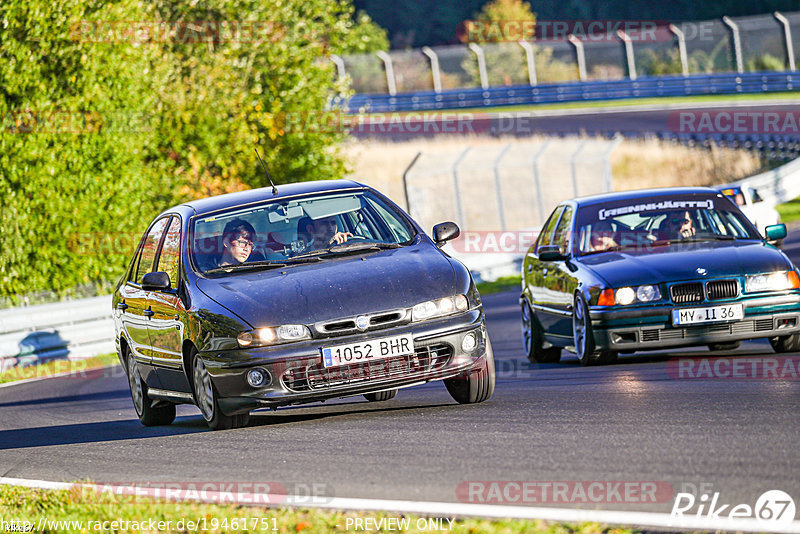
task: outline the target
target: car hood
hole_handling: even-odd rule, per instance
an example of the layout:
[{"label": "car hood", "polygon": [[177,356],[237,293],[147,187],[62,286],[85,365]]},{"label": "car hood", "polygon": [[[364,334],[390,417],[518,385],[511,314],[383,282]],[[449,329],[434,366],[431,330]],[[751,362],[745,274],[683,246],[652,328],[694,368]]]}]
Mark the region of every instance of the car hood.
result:
[{"label": "car hood", "polygon": [[447,257],[432,244],[422,241],[402,248],[324,259],[318,263],[302,264],[276,269],[243,273],[216,279],[199,278],[197,284],[202,292],[246,321],[253,327],[272,326],[283,324],[307,324],[339,318],[409,307],[424,301],[453,295],[456,287],[454,270]]},{"label": "car hood", "polygon": [[792,263],[778,250],[762,242],[744,241],[727,242],[721,241],[713,241],[671,245],[647,250],[637,250],[601,253],[574,260],[589,268],[612,287],[631,286],[659,282],[667,282],[701,278],[696,269],[707,269],[706,278],[737,276],[792,269]]}]

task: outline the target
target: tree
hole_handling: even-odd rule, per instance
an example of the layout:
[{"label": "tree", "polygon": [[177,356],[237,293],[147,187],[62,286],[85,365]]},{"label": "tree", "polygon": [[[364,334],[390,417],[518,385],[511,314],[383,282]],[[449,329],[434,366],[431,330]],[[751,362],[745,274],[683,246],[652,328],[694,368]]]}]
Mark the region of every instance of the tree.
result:
[{"label": "tree", "polygon": [[61,293],[83,284],[108,285],[120,275],[147,222],[160,211],[185,199],[268,183],[252,149],[258,145],[276,183],[342,177],[346,167],[337,146],[345,134],[338,121],[322,122],[332,96],[349,94],[345,83],[338,83],[328,54],[366,51],[387,47],[386,34],[365,15],[355,16],[350,0],[221,0],[210,5],[194,0],[122,0],[109,4],[92,0],[7,0],[0,4],[0,115],[3,119],[0,148],[0,297],[51,289]]}]

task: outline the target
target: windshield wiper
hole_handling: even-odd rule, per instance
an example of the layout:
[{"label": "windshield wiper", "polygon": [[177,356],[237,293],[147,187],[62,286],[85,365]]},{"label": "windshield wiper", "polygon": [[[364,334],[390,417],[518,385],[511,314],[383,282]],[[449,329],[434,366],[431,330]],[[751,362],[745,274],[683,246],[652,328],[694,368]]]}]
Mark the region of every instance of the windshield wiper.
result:
[{"label": "windshield wiper", "polygon": [[388,249],[400,248],[401,245],[394,243],[345,243],[343,244],[335,245],[325,249],[323,256],[331,256],[343,254],[347,254],[356,252],[373,251],[378,251]]},{"label": "windshield wiper", "polygon": [[204,274],[212,274],[222,272],[227,272],[240,271],[254,269],[266,269],[286,267],[287,263],[278,263],[270,261],[259,261],[255,262],[243,263],[235,265],[228,265],[215,268],[205,271]]},{"label": "windshield wiper", "polygon": [[298,258],[302,259],[333,255],[344,254],[354,252],[367,251],[371,250],[375,251],[399,248],[403,245],[396,243],[344,243],[329,247],[300,254],[291,258],[290,261]]}]

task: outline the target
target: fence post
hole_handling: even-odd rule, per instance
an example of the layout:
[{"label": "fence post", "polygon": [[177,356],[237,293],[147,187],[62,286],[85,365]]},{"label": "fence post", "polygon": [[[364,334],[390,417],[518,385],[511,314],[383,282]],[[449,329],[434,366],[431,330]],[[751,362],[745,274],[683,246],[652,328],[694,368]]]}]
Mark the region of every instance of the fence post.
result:
[{"label": "fence post", "polygon": [[603,182],[603,191],[608,192],[613,191],[612,178],[612,173],[610,161],[611,155],[618,145],[622,142],[623,138],[621,134],[617,132],[609,146],[603,154],[603,174],[602,178]]},{"label": "fence post", "polygon": [[637,78],[634,53],[632,40],[630,38],[624,31],[620,29],[616,32],[621,41],[623,42],[626,54],[628,74],[629,80],[636,80]]},{"label": "fence post", "polygon": [[573,189],[573,196],[578,198],[578,191],[577,170],[576,161],[578,156],[588,141],[584,140],[579,143],[577,148],[570,158],[570,164],[572,177]]},{"label": "fence post", "polygon": [[743,72],[743,63],[742,59],[740,35],[738,25],[733,20],[726,16],[722,17],[722,19],[725,24],[730,28],[733,42],[733,49],[737,72],[741,75]]},{"label": "fence post", "polygon": [[495,182],[495,187],[497,200],[497,204],[500,222],[501,230],[506,231],[506,225],[503,200],[502,197],[502,191],[499,172],[499,165],[502,159],[511,147],[511,144],[506,144],[496,158],[493,166]]},{"label": "fence post", "polygon": [[486,67],[485,56],[482,48],[478,44],[474,43],[469,43],[468,45],[469,49],[475,53],[477,58],[481,83],[481,87],[485,90],[489,88],[488,76]]},{"label": "fence post", "polygon": [[584,47],[582,42],[576,37],[572,34],[569,34],[568,37],[569,42],[575,47],[577,63],[578,64],[579,78],[582,81],[586,81],[587,76],[586,72],[585,57]]},{"label": "fence post", "polygon": [[675,35],[677,39],[680,59],[682,67],[682,72],[685,77],[689,75],[688,61],[685,40],[685,36],[681,29],[674,24],[670,24],[669,27],[670,31]]},{"label": "fence post", "polygon": [[440,70],[438,56],[434,50],[427,46],[423,46],[421,50],[430,60],[434,91],[439,94],[442,91]]},{"label": "fence post", "polygon": [[787,18],[781,13],[776,11],[773,14],[776,19],[782,24],[784,33],[784,38],[789,66],[790,71],[796,70],[792,38],[790,24]]},{"label": "fence post", "polygon": [[537,86],[537,77],[535,64],[534,59],[534,48],[533,44],[524,40],[520,40],[519,43],[524,50],[526,54],[529,82],[531,86]]},{"label": "fence post", "polygon": [[538,162],[540,157],[548,147],[551,141],[546,139],[534,155],[532,163],[533,164],[534,180],[536,189],[537,201],[539,213],[539,223],[540,225],[544,224],[545,214],[544,209],[544,203],[539,172]]},{"label": "fence post", "polygon": [[459,154],[452,167],[452,173],[454,190],[454,194],[456,202],[456,208],[458,224],[462,231],[465,230],[463,209],[458,176],[458,166],[466,155],[470,151],[471,147],[467,147]]},{"label": "fence post", "polygon": [[387,82],[388,90],[390,95],[394,97],[397,93],[396,82],[394,75],[392,60],[390,55],[384,51],[379,51],[375,54],[384,62]]},{"label": "fence post", "polygon": [[346,74],[345,64],[341,56],[334,54],[329,55],[331,61],[335,64],[337,69],[337,73],[339,80],[343,80]]},{"label": "fence post", "polygon": [[402,178],[405,197],[406,205],[406,210],[410,215],[411,211],[410,198],[408,186],[407,179],[408,174],[413,167],[421,156],[423,152],[419,151],[415,156],[406,168],[403,173]]}]

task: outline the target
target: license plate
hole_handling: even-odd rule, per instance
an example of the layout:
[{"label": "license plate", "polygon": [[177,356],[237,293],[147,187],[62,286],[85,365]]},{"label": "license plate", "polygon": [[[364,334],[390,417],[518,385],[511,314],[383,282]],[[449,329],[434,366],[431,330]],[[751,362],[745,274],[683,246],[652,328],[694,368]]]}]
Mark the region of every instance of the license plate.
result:
[{"label": "license plate", "polygon": [[322,348],[323,363],[325,368],[376,360],[412,354],[414,353],[412,333],[397,336],[382,338],[355,343],[345,344]]},{"label": "license plate", "polygon": [[743,304],[732,304],[719,306],[678,309],[672,310],[672,319],[673,325],[699,324],[713,322],[735,321],[743,319]]}]

